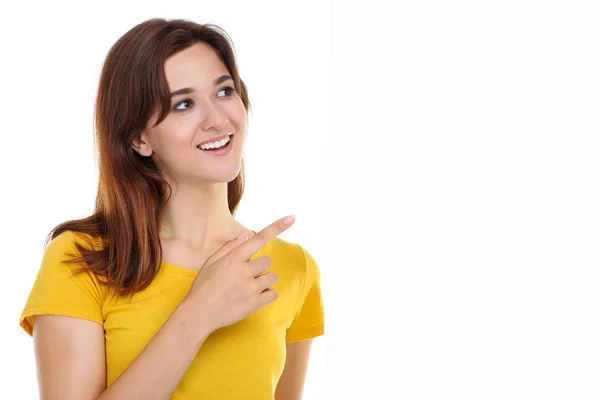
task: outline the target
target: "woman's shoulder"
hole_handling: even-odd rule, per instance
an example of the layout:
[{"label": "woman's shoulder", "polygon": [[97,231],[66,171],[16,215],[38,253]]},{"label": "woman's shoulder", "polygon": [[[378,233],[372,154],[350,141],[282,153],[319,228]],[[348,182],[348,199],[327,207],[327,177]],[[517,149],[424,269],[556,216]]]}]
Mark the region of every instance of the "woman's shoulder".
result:
[{"label": "woman's shoulder", "polygon": [[299,243],[297,243],[277,237],[275,237],[266,245],[268,251],[273,252],[293,258],[297,258],[301,256],[304,249]]},{"label": "woman's shoulder", "polygon": [[272,258],[280,260],[291,266],[295,266],[304,269],[310,264],[316,264],[315,260],[307,249],[305,245],[295,242],[276,237],[268,243],[265,249],[265,253]]},{"label": "woman's shoulder", "polygon": [[[68,230],[60,233],[50,240],[44,250],[40,267],[40,276],[45,276],[52,279],[57,276],[67,275],[79,279],[90,279],[96,282],[97,278],[95,273],[88,269],[86,264],[83,260],[83,255],[82,250],[93,251],[101,251],[105,246],[104,241],[99,237],[85,233]],[[75,272],[83,272],[81,274]]]},{"label": "woman's shoulder", "polygon": [[99,250],[106,246],[107,240],[91,234],[83,232],[78,232],[70,230],[66,230],[57,235],[49,241],[46,251],[64,251],[76,249],[77,244],[82,246],[88,249]]}]

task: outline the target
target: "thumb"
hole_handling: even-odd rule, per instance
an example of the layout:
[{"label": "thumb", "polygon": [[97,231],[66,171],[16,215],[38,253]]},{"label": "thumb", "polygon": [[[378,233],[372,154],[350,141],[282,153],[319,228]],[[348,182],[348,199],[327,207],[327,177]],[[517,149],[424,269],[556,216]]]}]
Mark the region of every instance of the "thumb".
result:
[{"label": "thumb", "polygon": [[246,241],[248,237],[248,232],[244,231],[239,235],[235,238],[227,242],[218,250],[214,253],[206,260],[205,265],[210,265],[215,262]]}]

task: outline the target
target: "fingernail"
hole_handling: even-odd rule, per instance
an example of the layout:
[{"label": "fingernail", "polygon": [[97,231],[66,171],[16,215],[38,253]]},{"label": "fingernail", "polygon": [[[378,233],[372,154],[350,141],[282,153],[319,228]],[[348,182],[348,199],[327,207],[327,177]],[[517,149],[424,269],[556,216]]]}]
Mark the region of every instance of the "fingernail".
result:
[{"label": "fingernail", "polygon": [[294,222],[295,218],[295,216],[293,215],[289,215],[291,216],[286,217],[283,221],[285,225],[290,225]]},{"label": "fingernail", "polygon": [[246,234],[247,236],[247,232],[246,231],[242,232],[238,237],[235,238],[239,240],[240,239],[242,239]]}]

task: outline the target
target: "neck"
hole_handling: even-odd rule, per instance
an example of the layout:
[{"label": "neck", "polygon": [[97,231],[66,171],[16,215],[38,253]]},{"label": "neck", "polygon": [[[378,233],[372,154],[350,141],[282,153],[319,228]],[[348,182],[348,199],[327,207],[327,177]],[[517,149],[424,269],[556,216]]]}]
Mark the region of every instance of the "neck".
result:
[{"label": "neck", "polygon": [[196,184],[192,186],[172,185],[173,193],[163,209],[159,218],[159,236],[161,241],[181,242],[186,244],[192,248],[202,250],[210,247],[216,242],[230,239],[237,235],[242,227],[234,218],[229,211],[227,196],[227,183],[220,183],[201,185]]}]

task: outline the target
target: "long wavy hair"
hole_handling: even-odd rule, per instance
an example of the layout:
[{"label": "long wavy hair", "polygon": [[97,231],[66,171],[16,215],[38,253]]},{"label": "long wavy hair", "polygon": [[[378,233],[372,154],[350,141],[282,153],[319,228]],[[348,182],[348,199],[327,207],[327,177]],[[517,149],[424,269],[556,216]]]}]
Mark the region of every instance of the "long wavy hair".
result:
[{"label": "long wavy hair", "polygon": [[[164,70],[165,61],[171,56],[199,42],[206,43],[212,47],[226,66],[235,83],[236,90],[248,112],[250,108],[246,86],[239,76],[234,47],[228,34],[221,28],[213,24],[200,24],[182,19],[160,19],[156,18],[140,23],[124,34],[111,48],[103,64],[95,106],[95,129],[99,168],[99,180],[94,212],[88,217],[59,224],[48,235],[46,243],[66,231],[85,234],[87,246],[76,243],[77,252],[64,262],[84,265],[77,272],[92,271],[106,285],[122,295],[131,295],[148,287],[159,271],[162,258],[162,250],[159,238],[159,214],[171,195],[172,190],[150,157],[143,157],[133,150],[132,144],[156,112],[160,112],[156,126],[168,116],[171,103],[170,92]],[[227,185],[228,206],[234,216],[244,191],[244,159],[237,177]],[[102,246],[96,247],[98,238],[103,242]]]}]

